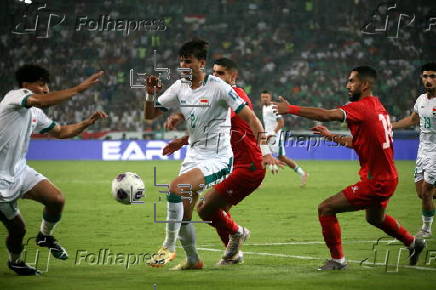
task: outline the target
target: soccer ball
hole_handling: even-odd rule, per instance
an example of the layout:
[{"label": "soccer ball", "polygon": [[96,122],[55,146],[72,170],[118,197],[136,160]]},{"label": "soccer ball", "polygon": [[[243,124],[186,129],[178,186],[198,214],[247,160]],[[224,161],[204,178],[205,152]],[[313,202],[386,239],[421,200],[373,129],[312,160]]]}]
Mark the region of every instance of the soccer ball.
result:
[{"label": "soccer ball", "polygon": [[130,204],[137,201],[146,195],[144,195],[145,188],[144,184],[140,176],[135,173],[130,172],[126,172],[117,175],[115,179],[113,179],[112,184],[112,195],[115,200],[121,203],[126,204]]}]

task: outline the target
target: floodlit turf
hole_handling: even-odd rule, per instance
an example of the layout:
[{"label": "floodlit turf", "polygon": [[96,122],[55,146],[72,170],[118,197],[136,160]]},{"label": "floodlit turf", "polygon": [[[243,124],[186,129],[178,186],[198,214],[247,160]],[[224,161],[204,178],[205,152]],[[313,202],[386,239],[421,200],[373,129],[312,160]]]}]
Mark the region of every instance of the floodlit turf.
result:
[{"label": "floodlit turf", "polygon": [[[157,183],[166,184],[179,172],[179,162],[85,162],[30,162],[31,166],[47,176],[64,192],[67,201],[62,221],[56,229],[56,237],[68,250],[70,257],[67,261],[50,260],[48,272],[39,277],[18,277],[6,268],[7,254],[4,244],[0,245],[0,289],[239,289],[431,289],[436,283],[436,240],[429,240],[429,255],[430,265],[426,265],[425,252],[418,264],[419,268],[407,268],[406,252],[402,252],[398,272],[388,273],[382,265],[358,265],[360,260],[374,261],[373,241],[383,236],[382,232],[365,223],[363,212],[340,214],[339,218],[342,228],[345,254],[351,262],[348,271],[332,272],[319,272],[315,269],[329,256],[323,241],[317,217],[317,204],[326,197],[357,181],[358,162],[304,161],[299,162],[311,174],[307,188],[300,189],[298,176],[288,168],[275,177],[269,174],[260,189],[232,210],[233,217],[252,232],[251,238],[244,247],[246,264],[223,267],[214,266],[221,256],[223,248],[214,230],[206,224],[196,225],[199,252],[205,263],[205,269],[201,271],[172,272],[166,268],[152,268],[144,264],[142,260],[126,269],[124,261],[130,253],[131,262],[157,250],[164,236],[164,224],[153,223],[153,204],[157,201],[157,218],[162,221],[165,217],[165,199],[159,202],[159,188],[153,186],[153,167],[157,166]],[[387,211],[414,233],[421,225],[420,204],[415,194],[412,176],[414,162],[396,162],[400,172],[400,183]],[[122,171],[132,171],[141,175],[147,187],[145,204],[128,206],[117,203],[112,198],[110,192],[112,178]],[[39,227],[43,206],[32,201],[20,200],[20,208],[27,224],[27,238],[35,236]],[[385,253],[389,250],[391,264],[397,260],[399,246],[382,243],[377,246],[377,263],[383,263]],[[119,255],[117,264],[108,265],[103,259],[95,260],[101,248]],[[46,266],[47,251],[41,250],[39,259],[41,268]],[[28,262],[35,254],[36,248],[32,242],[28,247]],[[184,258],[183,250],[179,247],[177,259],[169,265],[174,265]],[[1,226],[0,237],[4,241],[5,229]],[[396,266],[391,266],[387,270],[394,271]]]}]

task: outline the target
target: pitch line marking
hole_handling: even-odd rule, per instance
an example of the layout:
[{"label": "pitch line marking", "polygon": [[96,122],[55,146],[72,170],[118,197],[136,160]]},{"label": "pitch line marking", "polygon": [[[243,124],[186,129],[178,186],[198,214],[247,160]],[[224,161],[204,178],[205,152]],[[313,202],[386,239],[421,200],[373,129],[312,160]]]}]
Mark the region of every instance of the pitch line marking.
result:
[{"label": "pitch line marking", "polygon": [[[308,256],[302,256],[294,255],[280,254],[261,252],[253,252],[245,251],[242,253],[250,255],[269,256],[286,258],[290,258],[306,260],[325,260],[325,258],[321,258]],[[420,270],[436,271],[436,268],[431,268],[419,266],[402,265],[398,265],[403,268],[408,268]],[[215,252],[221,252],[224,250],[219,249],[209,248],[196,248],[199,250]],[[361,264],[362,261],[354,260],[347,260],[347,262],[357,264]],[[383,263],[374,263],[378,266],[385,266],[385,264]],[[365,265],[374,265],[374,264],[369,262],[366,262],[362,264]],[[370,267],[364,267],[367,268],[372,268]]]}]

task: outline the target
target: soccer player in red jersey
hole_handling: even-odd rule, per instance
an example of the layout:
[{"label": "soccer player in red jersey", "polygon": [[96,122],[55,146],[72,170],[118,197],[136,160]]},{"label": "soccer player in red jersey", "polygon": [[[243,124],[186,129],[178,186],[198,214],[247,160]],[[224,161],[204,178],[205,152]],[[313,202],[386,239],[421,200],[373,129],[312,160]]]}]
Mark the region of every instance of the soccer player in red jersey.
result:
[{"label": "soccer player in red jersey", "polygon": [[292,114],[323,122],[334,121],[346,121],[352,136],[347,137],[333,134],[324,126],[317,126],[311,129],[316,133],[323,136],[327,139],[354,149],[358,155],[361,168],[359,172],[360,181],[347,187],[340,192],[324,200],[318,207],[318,214],[325,242],[330,251],[332,259],[327,261],[319,270],[338,270],[345,269],[347,265],[341,244],[341,230],[336,215],[338,213],[354,211],[365,209],[367,222],[402,242],[409,248],[411,265],[415,265],[421,252],[425,246],[425,241],[414,237],[393,218],[385,213],[388,201],[393,194],[398,183],[398,177],[393,158],[393,152],[392,129],[389,116],[385,108],[377,97],[372,96],[372,88],[376,80],[376,71],[367,65],[353,68],[347,80],[347,87],[351,102],[336,109],[328,110],[322,108],[304,107],[290,105],[283,98],[280,103],[275,103],[275,108],[279,114]]},{"label": "soccer player in red jersey", "polygon": [[[250,233],[248,229],[240,226],[235,222],[229,212],[232,206],[236,205],[240,202],[247,196],[254,192],[261,183],[265,176],[265,170],[262,164],[262,153],[255,136],[250,128],[249,124],[232,111],[231,114],[231,142],[234,158],[233,171],[227,178],[206,193],[203,200],[199,202],[197,207],[199,216],[206,221],[213,221],[210,225],[214,227],[226,247],[226,251],[218,264],[223,265],[242,263],[243,259],[243,254],[240,250],[241,245],[248,237]],[[235,83],[237,76],[237,66],[232,60],[225,58],[215,60],[213,68],[213,75],[220,78],[230,84],[237,93],[246,103],[253,111],[253,106],[250,99],[242,88],[237,87]],[[170,154],[177,150],[183,145],[187,144],[187,137],[172,141],[164,150],[164,154]],[[170,119],[167,124],[175,121]]]}]

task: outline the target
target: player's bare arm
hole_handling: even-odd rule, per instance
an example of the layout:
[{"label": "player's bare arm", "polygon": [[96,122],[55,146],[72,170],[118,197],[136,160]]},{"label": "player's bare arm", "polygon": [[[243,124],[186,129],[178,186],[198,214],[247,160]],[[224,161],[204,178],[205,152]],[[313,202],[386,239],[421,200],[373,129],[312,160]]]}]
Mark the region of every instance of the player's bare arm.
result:
[{"label": "player's bare arm", "polygon": [[56,125],[53,129],[49,131],[49,135],[56,138],[61,139],[71,138],[76,136],[83,132],[84,130],[96,122],[97,120],[106,118],[108,117],[106,113],[100,111],[96,111],[98,112],[95,112],[89,117],[83,121],[78,123],[67,125]]},{"label": "player's bare arm", "polygon": [[58,104],[64,101],[69,99],[73,96],[84,91],[93,85],[99,82],[101,76],[105,73],[102,71],[98,71],[100,72],[95,73],[91,76],[78,85],[72,88],[67,89],[46,94],[34,94],[29,97],[26,101],[26,106],[30,107],[33,106],[41,108],[50,106]]},{"label": "player's bare arm", "polygon": [[314,134],[320,135],[324,137],[328,140],[332,141],[343,146],[350,148],[352,148],[352,144],[353,138],[352,136],[347,136],[338,134],[334,134],[329,131],[325,126],[319,125],[312,128],[310,129],[312,130]]},{"label": "player's bare arm", "polygon": [[305,107],[301,106],[291,105],[282,97],[281,97],[279,102],[273,102],[273,109],[279,114],[291,114],[322,122],[339,121],[344,121],[345,117],[344,112],[339,109],[332,109],[330,110],[322,108],[310,107]]},{"label": "player's bare arm", "polygon": [[175,152],[179,150],[182,146],[190,144],[189,143],[188,141],[189,137],[190,136],[183,136],[185,137],[177,138],[171,141],[163,148],[163,152],[162,152],[164,156],[170,155]]},{"label": "player's bare arm", "polygon": [[412,126],[416,126],[419,122],[420,121],[419,116],[416,112],[412,112],[412,114],[396,122],[392,122],[392,129],[396,129],[407,128]]},{"label": "player's bare arm", "polygon": [[158,109],[155,105],[154,98],[153,98],[155,94],[159,93],[162,89],[162,85],[160,81],[157,76],[152,75],[148,75],[145,81],[146,85],[146,99],[144,103],[144,119],[147,120],[152,120],[161,115],[162,111]]}]

